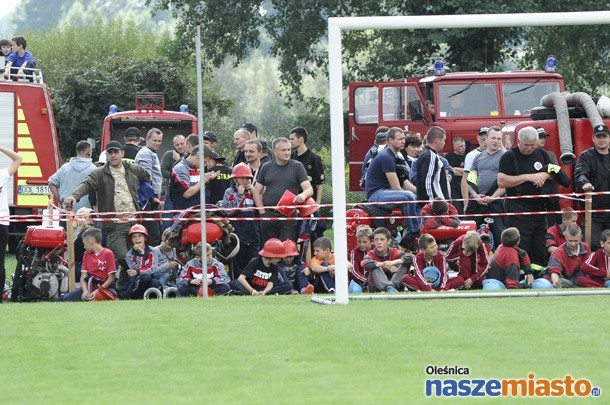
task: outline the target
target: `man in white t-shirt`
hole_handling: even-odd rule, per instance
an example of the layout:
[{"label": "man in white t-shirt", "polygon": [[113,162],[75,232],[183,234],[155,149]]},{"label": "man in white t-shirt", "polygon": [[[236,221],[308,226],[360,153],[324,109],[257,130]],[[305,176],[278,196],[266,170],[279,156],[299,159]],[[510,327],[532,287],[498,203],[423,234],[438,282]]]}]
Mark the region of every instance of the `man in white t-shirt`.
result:
[{"label": "man in white t-shirt", "polygon": [[469,194],[469,190],[467,182],[468,173],[471,169],[472,163],[477,156],[483,151],[487,149],[487,135],[489,130],[489,126],[484,126],[479,129],[477,139],[479,144],[477,148],[471,151],[466,155],[464,163],[464,173],[462,177],[461,186],[461,193],[464,200],[464,212],[465,214],[468,204]]},{"label": "man in white t-shirt", "polygon": [[10,214],[8,200],[8,183],[11,178],[17,171],[22,161],[22,157],[15,152],[4,147],[0,146],[0,151],[10,158],[12,161],[8,168],[4,168],[0,170],[0,290],[0,305],[2,302],[2,291],[5,285],[5,259],[6,249],[8,242],[9,234]]}]

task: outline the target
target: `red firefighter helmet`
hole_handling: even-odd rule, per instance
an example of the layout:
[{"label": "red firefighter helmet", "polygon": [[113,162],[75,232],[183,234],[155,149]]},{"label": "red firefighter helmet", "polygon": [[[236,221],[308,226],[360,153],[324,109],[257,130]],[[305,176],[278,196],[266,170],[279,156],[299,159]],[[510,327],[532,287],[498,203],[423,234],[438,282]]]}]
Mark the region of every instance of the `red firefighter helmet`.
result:
[{"label": "red firefighter helmet", "polygon": [[245,163],[239,163],[233,167],[231,175],[229,178],[231,179],[236,178],[253,178],[253,175],[251,170],[249,166]]},{"label": "red firefighter helmet", "polygon": [[286,257],[291,256],[299,256],[300,252],[298,251],[296,242],[290,239],[287,239],[287,240],[283,242],[284,250],[285,248],[285,253]]},{"label": "red firefighter helmet", "polygon": [[95,289],[94,296],[94,300],[97,301],[103,301],[110,300],[114,301],[118,300],[118,299],[113,292],[106,288],[101,285],[100,284],[96,290]]},{"label": "red firefighter helmet", "polygon": [[312,214],[316,212],[319,208],[315,201],[312,197],[308,197],[303,203],[304,207],[302,207],[298,208],[298,212],[300,217],[308,217]]},{"label": "red firefighter helmet", "polygon": [[129,243],[131,243],[131,235],[135,233],[140,233],[145,235],[146,237],[146,242],[148,245],[151,241],[151,239],[146,228],[143,225],[139,224],[134,224],[130,229],[127,238]]},{"label": "red firefighter helmet", "polygon": [[291,216],[294,212],[296,208],[294,202],[296,195],[290,191],[286,190],[277,204],[276,210],[285,216]]},{"label": "red firefighter helmet", "polygon": [[287,256],[283,243],[278,239],[274,238],[270,238],[270,239],[266,241],[263,247],[258,254],[261,256],[269,258],[283,258]]}]

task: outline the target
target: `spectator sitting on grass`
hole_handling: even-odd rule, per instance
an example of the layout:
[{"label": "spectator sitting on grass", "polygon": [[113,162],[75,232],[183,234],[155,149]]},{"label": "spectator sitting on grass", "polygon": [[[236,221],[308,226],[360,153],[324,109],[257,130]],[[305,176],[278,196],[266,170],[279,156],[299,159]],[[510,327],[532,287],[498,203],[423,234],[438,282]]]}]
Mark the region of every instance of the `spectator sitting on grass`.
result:
[{"label": "spectator sitting on grass", "polygon": [[153,279],[154,256],[153,251],[149,244],[151,240],[145,227],[140,224],[134,224],[131,228],[128,234],[128,242],[133,246],[127,253],[125,258],[128,268],[126,272],[121,272],[121,277],[126,277],[126,281],[119,283],[125,286],[123,290],[123,294],[125,298],[142,298],[144,292],[150,287],[160,288],[160,284],[158,280],[159,276]]},{"label": "spectator sitting on grass", "polygon": [[368,282],[369,272],[363,267],[362,262],[367,254],[373,248],[372,243],[373,231],[369,225],[359,225],[356,231],[356,236],[357,246],[349,253],[349,261],[352,266],[351,270],[349,272],[349,280],[354,282],[361,286],[364,291],[368,286]]},{"label": "spectator sitting on grass", "polygon": [[567,241],[553,251],[548,264],[548,268],[550,275],[545,277],[557,288],[561,287],[564,288],[576,287],[577,279],[582,275],[581,268],[591,254],[591,250],[588,244],[582,241],[582,235],[580,227],[575,224],[571,224],[566,229],[564,235]]},{"label": "spectator sitting on grass", "polygon": [[546,249],[549,256],[553,253],[553,251],[566,242],[565,233],[567,227],[572,224],[576,224],[578,218],[578,214],[570,207],[566,207],[561,210],[561,224],[556,224],[548,228],[546,235]]},{"label": "spectator sitting on grass", "polygon": [[306,264],[301,257],[296,244],[293,240],[289,239],[283,242],[283,243],[287,257],[282,258],[278,265],[279,274],[284,274],[288,280],[292,282],[294,289],[302,294],[312,294],[314,290],[314,286],[309,283],[308,277],[311,273]]},{"label": "spectator sitting on grass", "polygon": [[450,245],[445,257],[448,267],[459,274],[455,277],[447,281],[447,289],[462,289],[481,288],[481,280],[489,266],[489,262],[487,252],[478,233],[473,231],[470,231],[459,237]]},{"label": "spectator sitting on grass", "polygon": [[[445,258],[439,250],[435,238],[429,234],[422,234],[418,241],[419,251],[415,256],[413,260],[414,270],[413,275],[407,274],[402,278],[403,283],[411,290],[420,291],[430,291],[434,290],[438,291],[446,289],[447,275]],[[438,269],[436,280],[430,280],[426,270],[431,267]]]},{"label": "spectator sitting on grass", "polygon": [[[332,251],[332,241],[326,237],[322,237],[313,242],[314,254],[309,265],[310,270],[316,275],[316,281],[314,285],[320,285],[323,293],[335,293],[335,287],[334,275],[335,269],[335,257]],[[348,271],[353,267],[348,262]]]},{"label": "spectator sitting on grass", "polygon": [[163,288],[176,281],[176,273],[180,266],[180,263],[177,257],[176,249],[169,245],[169,241],[171,233],[171,229],[169,228],[162,233],[161,244],[153,248],[154,264],[153,273]]},{"label": "spectator sitting on grass", "polygon": [[501,281],[508,289],[514,289],[519,287],[519,278],[520,270],[524,271],[526,275],[526,284],[531,286],[534,279],[533,272],[531,268],[530,259],[526,251],[518,247],[520,239],[520,234],[517,228],[512,227],[504,230],[501,235],[501,244],[496,250],[492,258],[489,270],[485,278]]},{"label": "spectator sitting on grass", "polygon": [[421,212],[423,219],[420,229],[420,233],[426,233],[427,231],[436,229],[443,225],[455,228],[459,226],[460,222],[457,209],[451,204],[439,198],[435,198],[433,201],[424,205]]},{"label": "spectator sitting on grass", "polygon": [[375,247],[367,253],[362,262],[362,267],[368,272],[369,278],[368,282],[369,286],[369,291],[373,292],[382,291],[390,293],[397,292],[397,289],[402,289],[402,279],[409,269],[413,261],[410,253],[403,253],[398,249],[390,247],[392,240],[389,230],[383,227],[379,227],[372,233],[373,241]]},{"label": "spectator sitting on grass", "polygon": [[601,249],[599,249],[586,260],[582,267],[584,275],[577,279],[577,287],[604,287],[610,278],[610,229],[606,229],[601,233],[600,240]]},{"label": "spectator sitting on grass", "polygon": [[[195,257],[185,265],[182,275],[178,281],[178,291],[181,297],[196,296],[203,287],[202,245],[200,241],[195,247],[194,252]],[[209,295],[226,295],[231,292],[230,279],[226,272],[223,264],[213,257],[213,250],[210,244],[206,244],[206,264],[207,270],[206,283]]]},{"label": "spectator sitting on grass", "polygon": [[110,291],[112,295],[116,297],[116,291],[114,288],[116,269],[114,253],[101,245],[102,237],[102,231],[96,228],[88,228],[82,234],[82,238],[84,245],[85,251],[82,264],[79,288],[65,295],[60,299],[63,301],[91,301],[95,300],[97,289],[101,287],[106,290]]},{"label": "spectator sitting on grass", "polygon": [[286,257],[284,246],[280,240],[275,238],[269,238],[259,252],[259,257],[253,258],[245,268],[239,278],[231,283],[233,290],[249,295],[267,295],[278,281],[278,269],[277,265],[282,258]]}]

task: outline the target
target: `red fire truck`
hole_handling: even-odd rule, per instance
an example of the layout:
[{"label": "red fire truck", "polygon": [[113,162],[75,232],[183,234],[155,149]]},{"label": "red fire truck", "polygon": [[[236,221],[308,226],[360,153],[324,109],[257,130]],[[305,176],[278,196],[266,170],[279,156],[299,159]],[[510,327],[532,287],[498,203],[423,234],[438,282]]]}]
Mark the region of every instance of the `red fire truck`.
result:
[{"label": "red fire truck", "polygon": [[[11,214],[22,215],[38,214],[48,205],[50,192],[47,181],[50,176],[57,171],[61,164],[61,159],[52,105],[48,87],[43,83],[41,71],[33,69],[32,82],[24,81],[0,80],[0,145],[18,152],[23,158],[23,162],[12,182],[8,183],[8,200]],[[14,249],[19,238],[25,234],[27,223],[11,222],[9,245]],[[0,153],[0,168],[9,166],[11,159]]]},{"label": "red fire truck", "polygon": [[135,110],[119,112],[116,105],[110,106],[109,114],[104,120],[101,139],[101,151],[109,141],[116,140],[123,144],[125,130],[130,127],[137,127],[144,137],[151,128],[158,128],[164,133],[163,142],[158,152],[160,160],[164,153],[173,147],[172,140],[175,135],[180,134],[187,136],[198,131],[197,118],[188,113],[188,106],[182,105],[179,112],[175,111],[166,111],[164,93],[137,93],[135,101]]},{"label": "red fire truck", "polygon": [[[447,131],[446,153],[451,151],[453,137],[463,137],[471,148],[476,145],[476,136],[480,127],[494,125],[503,126],[507,124],[528,120],[531,109],[539,105],[541,97],[550,93],[565,90],[562,76],[552,71],[552,65],[545,71],[527,71],[446,73],[443,63],[438,60],[435,64],[435,75],[427,77],[384,82],[357,82],[349,84],[349,147],[350,191],[360,191],[359,185],[364,155],[373,144],[376,127],[381,126],[408,128],[411,133],[419,133],[423,136],[432,125],[439,125]],[[427,107],[427,103],[432,104],[434,113]]]}]

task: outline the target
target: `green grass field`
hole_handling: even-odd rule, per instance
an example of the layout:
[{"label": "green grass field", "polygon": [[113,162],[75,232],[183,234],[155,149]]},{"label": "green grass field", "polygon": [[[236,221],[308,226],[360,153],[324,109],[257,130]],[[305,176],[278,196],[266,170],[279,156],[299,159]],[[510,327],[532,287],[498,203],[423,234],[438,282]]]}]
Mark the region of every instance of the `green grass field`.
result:
[{"label": "green grass field", "polygon": [[[587,379],[604,390],[610,380],[610,371],[605,361],[610,333],[607,320],[610,314],[610,296],[404,301],[352,301],[348,306],[312,304],[307,296],[282,296],[278,297],[219,297],[203,302],[199,299],[81,303],[2,304],[0,310],[3,349],[0,364],[0,397],[3,403],[305,403],[432,403],[439,399],[426,399],[423,391],[427,365],[469,367],[469,378],[525,378],[533,371],[538,378],[562,378],[566,375]],[[497,402],[498,398],[485,398],[480,403]]]}]

